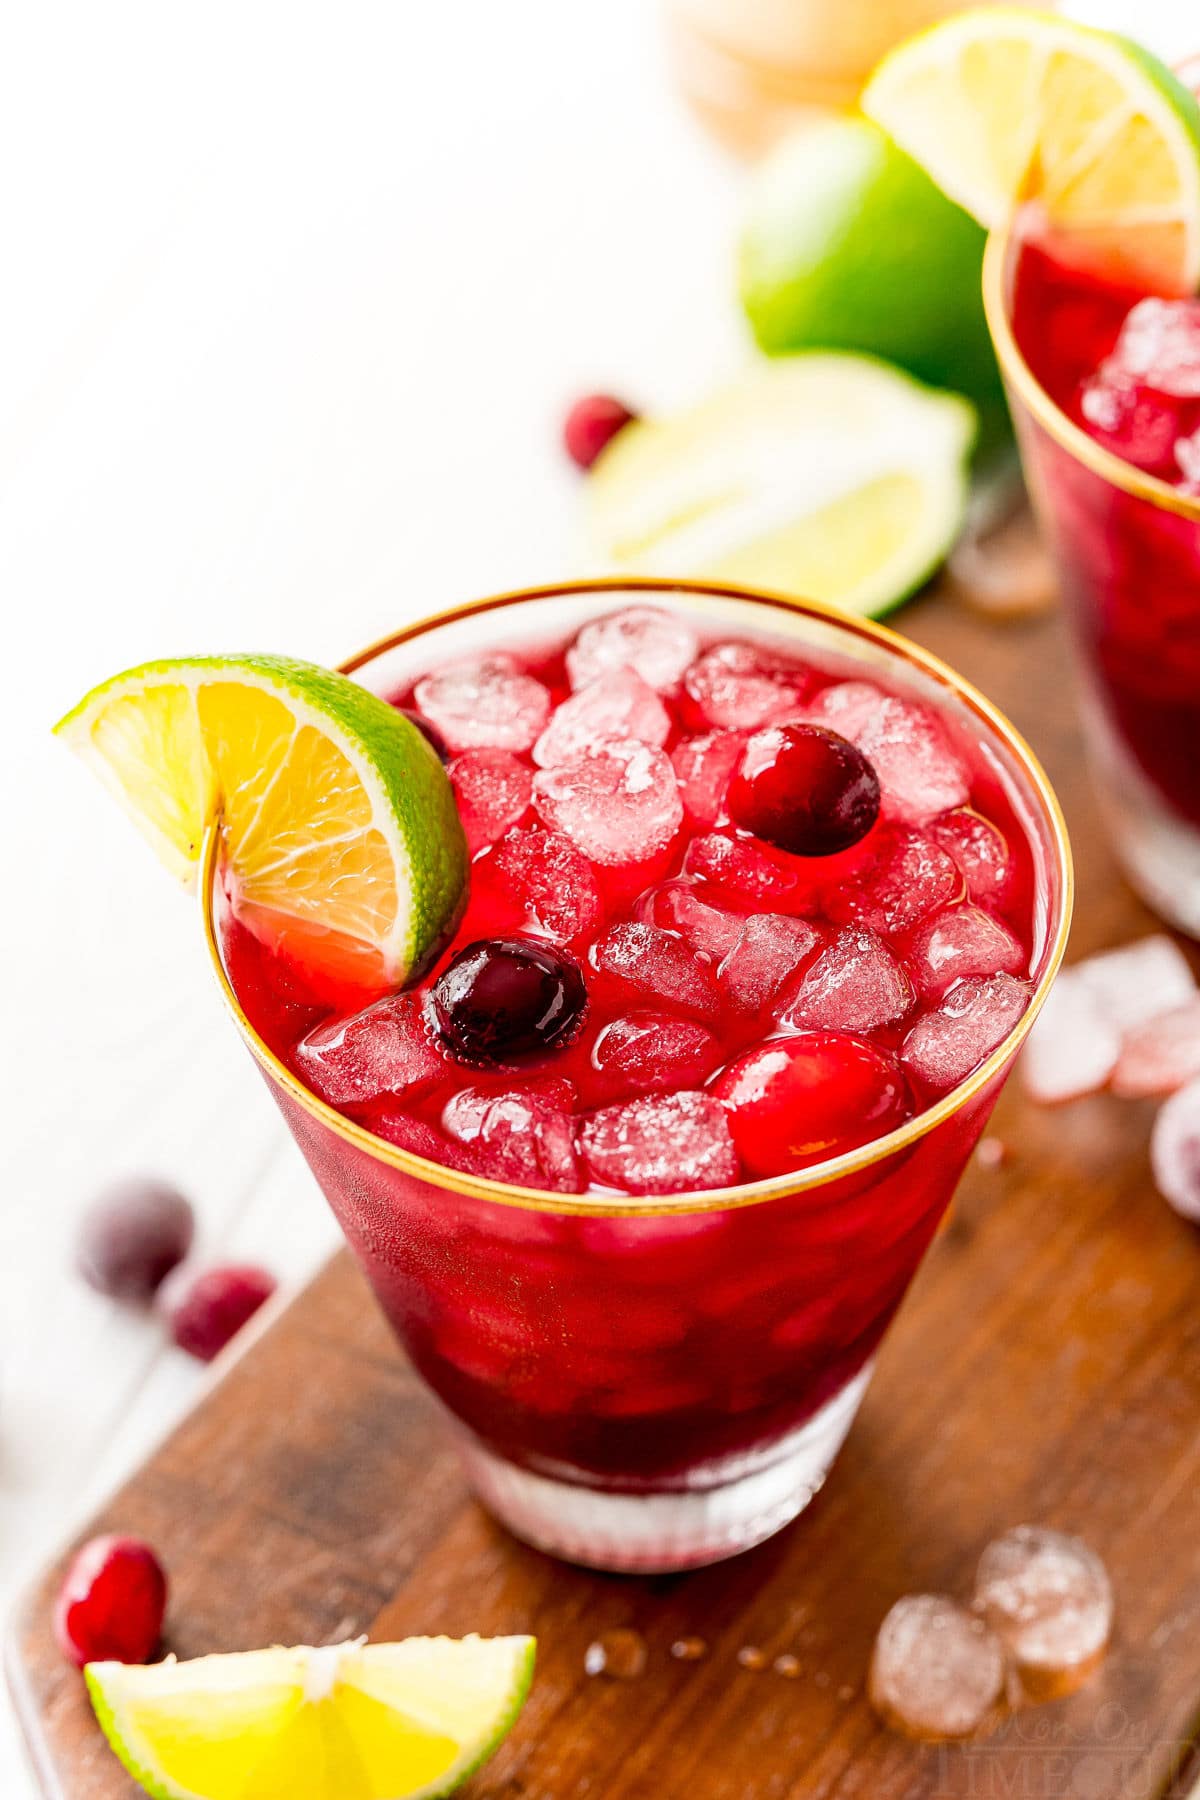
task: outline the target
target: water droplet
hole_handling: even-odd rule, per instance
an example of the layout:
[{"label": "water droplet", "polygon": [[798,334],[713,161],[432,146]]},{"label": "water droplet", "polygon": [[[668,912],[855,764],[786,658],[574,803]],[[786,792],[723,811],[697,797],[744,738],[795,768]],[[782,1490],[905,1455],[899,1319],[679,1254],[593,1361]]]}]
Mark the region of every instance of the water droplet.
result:
[{"label": "water droplet", "polygon": [[748,1670],[759,1671],[767,1667],[769,1659],[763,1650],[755,1646],[746,1645],[740,1648],[737,1653],[737,1660],[740,1665]]},{"label": "water droplet", "polygon": [[776,1673],[788,1679],[796,1679],[802,1674],[802,1665],[799,1659],[792,1653],[783,1653],[775,1658],[773,1666]]},{"label": "water droplet", "polygon": [[672,1645],[670,1653],[675,1659],[687,1662],[698,1661],[706,1655],[708,1648],[706,1640],[698,1636],[688,1636],[675,1640]]},{"label": "water droplet", "polygon": [[604,1675],[621,1680],[631,1680],[639,1676],[645,1668],[647,1659],[646,1641],[638,1631],[626,1628],[618,1628],[603,1634],[589,1645],[585,1653],[584,1664],[586,1673],[591,1676]]}]

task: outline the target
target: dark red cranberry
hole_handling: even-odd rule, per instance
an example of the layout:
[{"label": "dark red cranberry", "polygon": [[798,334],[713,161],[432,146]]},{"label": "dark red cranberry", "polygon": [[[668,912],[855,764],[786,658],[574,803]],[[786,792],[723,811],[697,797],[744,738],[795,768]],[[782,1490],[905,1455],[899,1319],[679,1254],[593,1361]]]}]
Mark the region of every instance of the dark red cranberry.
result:
[{"label": "dark red cranberry", "polygon": [[522,938],[496,938],[474,942],[457,954],[430,990],[430,1004],[435,1027],[450,1054],[471,1064],[499,1064],[510,1057],[555,1051],[576,1037],[587,1007],[587,990],[581,970],[572,959],[550,944]]},{"label": "dark red cranberry", "polygon": [[275,1292],[277,1284],[273,1275],[258,1267],[242,1265],[218,1266],[199,1275],[169,1308],[168,1317],[174,1341],[181,1348],[202,1361],[211,1361],[246,1324],[263,1303]]},{"label": "dark red cranberry", "polygon": [[842,1032],[820,1031],[768,1041],[734,1058],[711,1083],[711,1090],[725,1105],[733,1138],[748,1176],[756,1178],[781,1174],[837,1155],[884,1135],[902,1122],[908,1110],[907,1086],[892,1060],[867,1041]]},{"label": "dark red cranberry", "polygon": [[870,831],[880,812],[880,784],[873,766],[856,746],[829,729],[803,724],[786,724],[764,728],[750,738],[728,791],[727,808],[732,821],[757,837],[790,853],[808,857],[833,855],[854,845]]},{"label": "dark red cranberry", "polygon": [[620,400],[604,394],[593,394],[579,398],[570,409],[564,422],[563,433],[564,444],[573,461],[583,470],[589,470],[607,445],[624,427],[638,416]]},{"label": "dark red cranberry", "polygon": [[134,1304],[148,1304],[167,1275],[183,1260],[191,1246],[194,1230],[194,1215],[188,1200],[170,1184],[142,1176],[122,1180],[102,1192],[84,1215],[78,1234],[75,1263],[84,1279],[98,1291],[113,1298]]},{"label": "dark red cranberry", "polygon": [[148,1661],[159,1642],[167,1601],[167,1581],[160,1563],[147,1544],[129,1537],[102,1536],[85,1543],[70,1565],[59,1594],[54,1615],[55,1634],[63,1654],[80,1669],[89,1662],[110,1661],[138,1664]]},{"label": "dark red cranberry", "polygon": [[448,746],[440,731],[421,714],[414,709],[406,707],[396,707],[397,711],[421,732],[443,762],[448,762],[451,754]]}]

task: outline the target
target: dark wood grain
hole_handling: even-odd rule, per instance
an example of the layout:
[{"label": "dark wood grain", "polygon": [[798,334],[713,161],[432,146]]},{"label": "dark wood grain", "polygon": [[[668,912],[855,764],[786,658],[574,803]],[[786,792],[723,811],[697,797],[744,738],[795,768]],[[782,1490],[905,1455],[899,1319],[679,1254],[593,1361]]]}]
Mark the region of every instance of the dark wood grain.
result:
[{"label": "dark wood grain", "polygon": [[[93,1528],[140,1532],[159,1546],[173,1576],[169,1647],[180,1655],[352,1635],[535,1631],[541,1642],[538,1681],[518,1729],[469,1792],[478,1799],[741,1800],[931,1800],[943,1796],[1136,1800],[1185,1786],[1200,1680],[1200,1239],[1153,1194],[1147,1163],[1148,1108],[1099,1096],[1053,1112],[1031,1107],[1012,1083],[993,1126],[1012,1152],[1001,1170],[974,1167],[888,1342],[860,1420],[826,1489],[794,1527],[740,1560],[680,1578],[605,1578],[569,1569],[515,1543],[469,1499],[435,1410],[394,1347],[355,1268],[340,1256],[114,1500]],[[1108,1561],[1119,1601],[1116,1643],[1098,1679],[1071,1700],[1018,1716],[988,1744],[947,1749],[903,1743],[880,1729],[862,1695],[874,1628],[898,1594],[925,1587],[963,1592],[987,1537],[1024,1519],[1080,1530]],[[1073,956],[1143,933],[1153,922],[1122,883],[1099,828],[1084,771],[1056,622],[986,626],[935,597],[910,610],[903,623],[1003,704],[1043,756],[1069,814],[1081,876]],[[135,1791],[101,1742],[78,1677],[57,1655],[49,1625],[57,1568],[35,1582],[9,1639],[9,1671],[44,1790],[56,1800],[128,1800]],[[584,1649],[602,1630],[636,1625],[651,1647],[647,1673],[631,1684],[584,1676]],[[797,1679],[739,1668],[735,1653],[746,1644],[801,1659]],[[708,1640],[703,1661],[673,1661],[670,1643],[688,1634]]]}]

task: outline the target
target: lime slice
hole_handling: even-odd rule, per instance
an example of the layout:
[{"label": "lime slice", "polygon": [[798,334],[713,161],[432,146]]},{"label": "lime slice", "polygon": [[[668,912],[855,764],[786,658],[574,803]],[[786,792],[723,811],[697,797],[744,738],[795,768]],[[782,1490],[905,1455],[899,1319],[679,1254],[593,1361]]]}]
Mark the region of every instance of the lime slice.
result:
[{"label": "lime slice", "polygon": [[228,657],[157,662],[123,673],[95,689],[54,729],[97,770],[173,872],[190,884],[196,878],[206,828],[220,821],[224,879],[240,919],[319,978],[353,990],[381,990],[400,984],[442,937],[453,919],[466,883],[467,852],[450,785],[438,757],[420,732],[391,706],[345,677],[286,657]]},{"label": "lime slice", "polygon": [[449,1793],[494,1752],[523,1707],[532,1678],[536,1642],[531,1638],[468,1639],[416,1638],[393,1644],[274,1649],[138,1667],[112,1662],[88,1664],[85,1674],[95,1711],[110,1744],[133,1778],[156,1800],[364,1800],[427,1800]]},{"label": "lime slice", "polygon": [[694,573],[824,600],[853,613],[878,616],[898,605],[935,570],[959,531],[966,497],[967,461],[975,435],[975,412],[966,400],[926,388],[883,362],[847,353],[806,353],[761,361],[737,382],[683,415],[630,424],[600,456],[587,485],[586,526],[591,554],[616,571],[674,576]]},{"label": "lime slice", "polygon": [[1191,293],[1200,283],[1200,105],[1163,64],[1130,40],[1046,14],[1000,6],[956,15],[899,46],[882,61],[864,91],[862,106],[957,201],[990,229],[1004,225],[1019,205],[1031,208],[1040,235],[1051,237],[1064,260],[1163,294]]}]

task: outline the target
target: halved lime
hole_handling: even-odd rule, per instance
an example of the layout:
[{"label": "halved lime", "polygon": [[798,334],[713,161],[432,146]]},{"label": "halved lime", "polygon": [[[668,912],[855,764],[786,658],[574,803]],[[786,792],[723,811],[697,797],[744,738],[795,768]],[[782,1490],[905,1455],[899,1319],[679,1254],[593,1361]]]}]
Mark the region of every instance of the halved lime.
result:
[{"label": "halved lime", "polygon": [[1036,209],[1034,225],[1069,262],[1165,295],[1191,293],[1200,283],[1200,104],[1164,65],[1133,41],[1048,14],[1003,6],[957,14],[902,44],[883,59],[864,91],[862,107],[957,201],[990,229],[1003,226],[1021,205]]},{"label": "halved lime", "polygon": [[224,875],[239,918],[318,977],[353,990],[379,991],[401,983],[451,925],[465,887],[468,856],[452,790],[441,763],[422,733],[392,707],[347,678],[307,663],[276,656],[225,656],[149,663],[94,688],[54,729],[94,767],[175,874],[190,884],[196,878],[206,829],[219,821]]},{"label": "halved lime", "polygon": [[967,490],[967,463],[977,427],[974,409],[962,398],[927,388],[879,360],[850,354],[812,352],[758,362],[734,384],[684,414],[629,425],[599,457],[586,488],[586,526],[590,553],[611,569],[669,576],[696,573],[828,601],[852,613],[878,616],[892,609],[923,583],[945,556],[961,525]]},{"label": "halved lime", "polygon": [[110,1744],[133,1778],[156,1800],[429,1800],[448,1794],[493,1753],[518,1717],[531,1684],[536,1646],[532,1637],[415,1638],[392,1644],[273,1649],[138,1667],[111,1662],[89,1664],[85,1673],[95,1711]]}]

